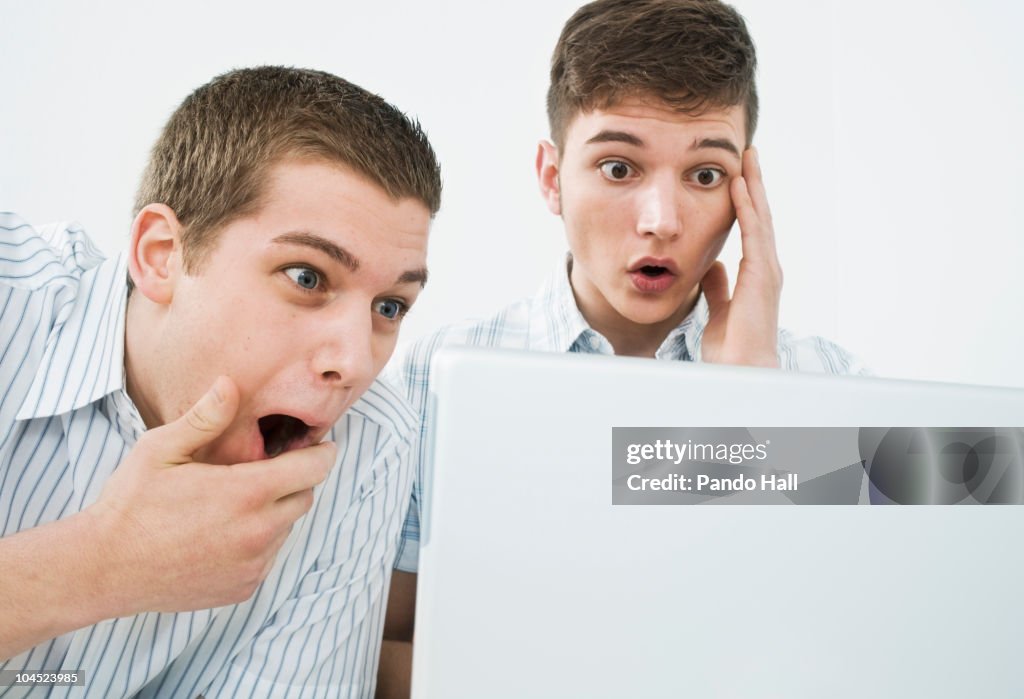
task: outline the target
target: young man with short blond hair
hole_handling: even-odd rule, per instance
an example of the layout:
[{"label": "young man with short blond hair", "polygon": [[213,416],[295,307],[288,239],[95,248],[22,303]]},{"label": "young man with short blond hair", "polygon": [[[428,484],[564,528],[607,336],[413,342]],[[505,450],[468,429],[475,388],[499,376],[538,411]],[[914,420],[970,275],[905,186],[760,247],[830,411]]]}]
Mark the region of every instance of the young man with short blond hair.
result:
[{"label": "young man with short blond hair", "polygon": [[[0,527],[0,669],[31,677],[78,675],[81,697],[246,696],[369,697],[373,691],[385,596],[413,475],[406,460],[416,417],[397,391],[375,379],[394,349],[401,320],[426,282],[426,238],[442,189],[436,158],[421,128],[379,97],[330,73],[267,67],[232,71],[195,90],[174,113],[156,144],[139,192],[128,252],[105,261],[76,224],[37,229],[12,214],[0,214]],[[0,688],[3,697],[37,696],[53,686]]]}]

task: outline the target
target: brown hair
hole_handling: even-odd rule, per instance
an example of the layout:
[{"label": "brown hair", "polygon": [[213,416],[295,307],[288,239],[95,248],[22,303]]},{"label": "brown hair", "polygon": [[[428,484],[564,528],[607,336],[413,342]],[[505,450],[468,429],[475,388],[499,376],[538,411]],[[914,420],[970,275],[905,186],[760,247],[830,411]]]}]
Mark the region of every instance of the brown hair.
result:
[{"label": "brown hair", "polygon": [[216,231],[237,218],[259,211],[268,170],[286,157],[305,157],[340,162],[379,185],[395,199],[410,197],[423,201],[433,215],[440,207],[441,180],[437,159],[421,127],[383,99],[335,75],[319,71],[270,66],[236,70],[218,76],[189,95],[173,113],[154,146],[136,198],[135,213],[149,203],[160,202],[172,208],[183,226],[182,251],[185,270],[194,270],[214,242]]},{"label": "brown hair", "polygon": [[560,148],[569,122],[578,112],[609,107],[627,97],[653,95],[680,112],[698,114],[705,109],[746,105],[746,142],[750,144],[757,122],[758,102],[755,84],[756,52],[742,17],[730,6],[716,0],[597,0],[578,9],[565,25],[553,54],[547,104],[552,139]]}]

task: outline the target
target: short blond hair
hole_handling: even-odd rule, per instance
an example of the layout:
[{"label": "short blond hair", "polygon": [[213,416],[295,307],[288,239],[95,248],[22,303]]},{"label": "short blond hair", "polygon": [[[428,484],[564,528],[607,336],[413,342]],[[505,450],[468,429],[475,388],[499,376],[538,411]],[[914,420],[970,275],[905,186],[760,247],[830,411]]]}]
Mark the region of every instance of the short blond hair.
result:
[{"label": "short blond hair", "polygon": [[341,163],[379,185],[395,199],[410,197],[423,201],[433,215],[439,209],[441,192],[440,170],[433,149],[420,125],[376,95],[337,76],[321,71],[268,66],[235,70],[219,76],[191,93],[171,116],[155,144],[136,197],[135,214],[149,203],[162,203],[172,208],[183,227],[182,252],[185,271],[194,271],[216,239],[216,232],[232,221],[259,211],[269,169],[287,157],[305,157]]}]

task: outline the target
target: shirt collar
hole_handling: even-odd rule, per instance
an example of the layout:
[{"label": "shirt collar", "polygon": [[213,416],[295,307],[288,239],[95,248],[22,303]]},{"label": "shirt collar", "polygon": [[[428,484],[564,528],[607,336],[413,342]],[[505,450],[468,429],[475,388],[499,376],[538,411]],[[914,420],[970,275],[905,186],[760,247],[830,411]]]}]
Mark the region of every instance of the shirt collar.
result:
[{"label": "shirt collar", "polygon": [[590,327],[579,310],[569,280],[569,271],[572,258],[570,253],[566,253],[558,262],[531,303],[530,312],[530,349],[541,351],[562,352],[569,352],[582,335],[597,334]]},{"label": "shirt collar", "polygon": [[[575,351],[592,353],[613,354],[612,348],[607,339],[589,326],[579,309],[569,279],[569,272],[572,259],[571,253],[565,253],[532,301],[530,309],[530,349],[542,351],[564,352]],[[694,307],[678,326],[671,331],[656,352],[656,358],[678,360],[700,360],[700,343],[708,317],[708,309],[705,297],[701,292]]]},{"label": "shirt collar", "polygon": [[701,361],[701,339],[708,320],[708,308],[705,296],[700,292],[693,308],[680,324],[670,332],[657,351],[655,357],[659,359],[667,359],[693,361]]},{"label": "shirt collar", "polygon": [[124,386],[124,354],[125,314],[127,303],[127,256],[122,254],[82,272],[73,298],[66,301],[69,310],[65,318],[59,311],[56,325],[49,335],[37,373],[16,418],[20,420],[60,415],[87,405]]}]

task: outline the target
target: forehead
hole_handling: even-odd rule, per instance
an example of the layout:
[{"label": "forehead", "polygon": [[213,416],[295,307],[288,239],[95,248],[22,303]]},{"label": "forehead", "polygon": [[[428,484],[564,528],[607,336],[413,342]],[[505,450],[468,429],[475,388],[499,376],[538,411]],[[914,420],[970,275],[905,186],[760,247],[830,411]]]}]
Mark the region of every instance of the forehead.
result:
[{"label": "forehead", "polygon": [[362,227],[381,230],[387,233],[425,234],[429,225],[430,213],[425,204],[413,198],[395,199],[375,182],[343,165],[319,160],[293,160],[278,163],[269,171],[262,201],[262,212],[268,219],[305,219],[332,223],[340,229]]},{"label": "forehead", "polygon": [[[241,247],[255,254],[271,245],[274,239],[288,233],[313,233],[381,267],[396,262],[395,252],[401,252],[402,262],[408,262],[414,257],[425,258],[430,212],[424,203],[412,198],[395,199],[376,183],[344,166],[320,160],[300,160],[292,159],[276,164],[267,171],[257,211],[229,225],[222,235],[234,239],[234,248]],[[229,254],[239,254],[237,248]]]},{"label": "forehead", "polygon": [[745,112],[742,105],[708,108],[696,114],[683,113],[657,98],[627,98],[610,106],[577,113],[566,129],[565,150],[582,147],[603,132],[623,133],[634,136],[645,145],[665,140],[680,141],[707,138],[725,138],[733,142],[740,151],[745,147]]}]

